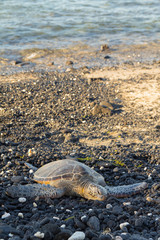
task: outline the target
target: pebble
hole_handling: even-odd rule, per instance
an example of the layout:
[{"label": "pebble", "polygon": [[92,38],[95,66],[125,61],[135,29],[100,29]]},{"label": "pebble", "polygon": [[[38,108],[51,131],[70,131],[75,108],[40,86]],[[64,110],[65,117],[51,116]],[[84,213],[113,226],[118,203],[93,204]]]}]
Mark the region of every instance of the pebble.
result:
[{"label": "pebble", "polygon": [[56,63],[52,62],[51,62],[47,65],[50,66],[52,66]]},{"label": "pebble", "polygon": [[15,234],[19,234],[19,231],[16,229],[12,227],[11,226],[4,223],[0,223],[0,239],[4,238],[5,240],[6,238],[6,236],[10,233]]},{"label": "pebble", "polygon": [[72,211],[70,209],[66,209],[66,212],[71,213]]},{"label": "pebble", "polygon": [[46,217],[40,221],[40,226],[42,226],[48,224],[50,221],[51,220],[47,217]]},{"label": "pebble", "polygon": [[29,172],[29,174],[33,174],[34,173],[33,169],[30,169]]},{"label": "pebble", "polygon": [[82,221],[77,218],[74,218],[74,221],[77,227],[83,230],[84,228],[85,230],[86,226]]},{"label": "pebble", "polygon": [[111,109],[112,110],[113,110],[113,106],[111,105],[112,104],[106,101],[102,101],[101,103],[100,101],[100,106]]},{"label": "pebble", "polygon": [[[60,229],[59,225],[58,227],[58,224],[50,222],[49,222],[45,224],[43,223],[42,222],[40,223],[44,225],[41,227],[41,229],[45,234],[48,233],[50,233],[48,234],[52,236],[57,234],[62,230],[64,229]],[[44,223],[46,220],[45,218]]]},{"label": "pebble", "polygon": [[80,231],[76,231],[68,240],[84,240],[85,238],[85,233]]},{"label": "pebble", "polygon": [[114,206],[112,212],[113,214],[118,215],[119,215],[123,213],[123,209],[119,206]]},{"label": "pebble", "polygon": [[123,205],[126,206],[130,206],[131,204],[131,202],[123,202]]},{"label": "pebble", "polygon": [[111,110],[108,108],[102,107],[101,110],[102,114],[109,116],[111,116]]},{"label": "pebble", "polygon": [[8,239],[9,240],[20,240],[23,239],[18,236],[14,236],[13,234],[13,237]]},{"label": "pebble", "polygon": [[102,45],[101,46],[101,51],[109,50],[109,46],[106,44]]},{"label": "pebble", "polygon": [[73,135],[69,133],[65,135],[64,143],[65,142],[73,142],[73,143],[78,141],[78,137],[76,137]]},{"label": "pebble", "polygon": [[112,58],[108,55],[107,55],[103,58],[105,59],[109,59]]},{"label": "pebble", "polygon": [[32,149],[29,149],[28,152],[28,156],[30,157],[34,155],[36,155],[36,151],[33,147]]},{"label": "pebble", "polygon": [[53,219],[58,220],[59,220],[59,217],[53,216]]},{"label": "pebble", "polygon": [[130,225],[128,222],[125,222],[120,224],[120,229],[125,230],[126,230],[126,227]]},{"label": "pebble", "polygon": [[72,68],[68,68],[67,67],[66,72],[71,72],[72,70]]},{"label": "pebble", "polygon": [[5,109],[0,107],[0,114],[1,116],[4,115],[5,111]]},{"label": "pebble", "polygon": [[[124,239],[120,236],[116,236],[115,239],[116,240],[122,240]],[[137,240],[138,240],[138,239],[137,238]]]},{"label": "pebble", "polygon": [[3,219],[10,217],[10,213],[5,212],[1,217]]},{"label": "pebble", "polygon": [[87,222],[87,225],[92,229],[96,231],[99,231],[100,229],[100,221],[99,220],[96,216],[92,216],[92,218],[91,216]]},{"label": "pebble", "polygon": [[92,83],[92,79],[90,78],[89,77],[87,81],[89,85]]},{"label": "pebble", "polygon": [[130,234],[126,232],[123,232],[121,235],[121,237],[124,239],[122,240],[126,240],[130,239]]},{"label": "pebble", "polygon": [[24,217],[23,213],[18,213],[18,216],[22,218]]},{"label": "pebble", "polygon": [[111,204],[107,204],[106,207],[106,209],[112,209],[113,206]]},{"label": "pebble", "polygon": [[107,228],[108,226],[111,230],[114,226],[115,228],[115,221],[113,220],[108,220],[107,223]]},{"label": "pebble", "polygon": [[27,202],[25,201],[28,200],[24,197],[20,197],[19,199],[18,197],[18,201],[21,203]]},{"label": "pebble", "polygon": [[84,215],[81,217],[81,221],[84,223],[86,223],[88,220],[88,216]]},{"label": "pebble", "polygon": [[110,116],[111,114],[111,110],[109,108],[103,107],[99,105],[96,104],[92,110],[92,114],[95,116],[96,115],[102,114]]},{"label": "pebble", "polygon": [[135,227],[142,228],[143,224],[144,223],[143,218],[139,218],[135,220]]},{"label": "pebble", "polygon": [[73,65],[73,61],[69,60],[67,62],[66,60],[66,65]]},{"label": "pebble", "polygon": [[117,167],[113,169],[114,174],[115,173],[119,171],[119,168]]},{"label": "pebble", "polygon": [[146,199],[148,202],[153,202],[155,200],[149,196],[147,196]]},{"label": "pebble", "polygon": [[33,202],[33,207],[37,208],[35,207],[37,207],[37,203],[35,202]]},{"label": "pebble", "polygon": [[99,240],[113,240],[112,236],[109,234],[104,234],[100,236]]},{"label": "pebble", "polygon": [[20,60],[13,60],[12,62],[11,60],[11,65],[18,65],[22,63],[22,61]]},{"label": "pebble", "polygon": [[88,229],[85,231],[85,235],[88,240],[88,238],[91,239],[98,236],[97,235],[97,234],[90,229]]},{"label": "pebble", "polygon": [[129,238],[132,240],[150,240],[148,239],[147,239],[138,234],[134,234]]},{"label": "pebble", "polygon": [[11,179],[12,182],[14,183],[18,183],[24,180],[24,177],[22,176],[13,176]]},{"label": "pebble", "polygon": [[13,234],[11,233],[8,234],[9,237],[13,237]]},{"label": "pebble", "polygon": [[55,239],[58,240],[68,240],[72,234],[70,230],[64,229],[62,231],[55,235]]},{"label": "pebble", "polygon": [[44,233],[42,233],[39,231],[35,233],[34,236],[38,238],[43,239],[44,237]]}]

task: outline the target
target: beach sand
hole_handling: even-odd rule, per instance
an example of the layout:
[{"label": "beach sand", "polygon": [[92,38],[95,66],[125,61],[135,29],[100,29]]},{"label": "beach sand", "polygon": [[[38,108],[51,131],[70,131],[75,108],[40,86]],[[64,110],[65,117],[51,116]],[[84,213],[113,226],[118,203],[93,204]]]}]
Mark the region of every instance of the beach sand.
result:
[{"label": "beach sand", "polygon": [[[2,197],[1,208],[1,217],[6,211],[10,216],[2,220],[0,228],[7,230],[2,230],[2,238],[7,239],[8,230],[21,239],[36,239],[33,234],[38,231],[45,232],[45,239],[58,239],[64,235],[69,238],[75,231],[83,231],[88,239],[103,239],[104,235],[108,235],[108,239],[126,235],[130,239],[158,239],[160,235],[159,203],[160,169],[160,82],[160,45],[155,43],[129,46],[112,46],[102,51],[82,44],[78,44],[68,49],[50,50],[44,50],[34,49],[21,52],[21,58],[10,61],[9,59],[1,59],[0,69],[1,103],[0,114],[1,126],[1,164],[0,189]],[[30,182],[28,169],[24,165],[25,161],[39,167],[51,161],[66,158],[68,155],[77,159],[92,167],[104,176],[107,184],[115,186],[143,181],[147,181],[149,185],[147,190],[133,197],[120,200],[110,197],[106,203],[96,202],[74,198],[65,197],[53,200],[51,205],[42,200],[28,200],[24,203],[20,203],[5,194],[6,187],[14,183],[13,176],[21,176],[17,181],[23,184]],[[129,226],[123,229],[119,226],[124,222],[129,222]],[[45,226],[51,226],[59,230],[55,233]],[[89,219],[94,216],[98,219],[93,225]],[[18,217],[19,212],[23,213],[24,218]],[[111,204],[111,209],[106,208],[106,204]],[[86,221],[82,221],[83,215],[87,216]],[[59,217],[58,221],[52,217]],[[65,224],[65,229],[60,227]],[[35,201],[37,206],[33,207]],[[47,233],[51,235],[47,238]]]}]

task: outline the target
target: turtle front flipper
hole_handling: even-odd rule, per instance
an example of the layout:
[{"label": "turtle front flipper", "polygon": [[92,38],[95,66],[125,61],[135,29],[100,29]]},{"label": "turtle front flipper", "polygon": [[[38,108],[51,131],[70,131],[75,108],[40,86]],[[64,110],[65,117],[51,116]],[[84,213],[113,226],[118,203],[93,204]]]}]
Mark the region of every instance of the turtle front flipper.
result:
[{"label": "turtle front flipper", "polygon": [[116,187],[105,186],[105,188],[107,191],[107,195],[109,196],[122,197],[126,197],[136,194],[140,192],[148,187],[148,184],[145,182],[140,182],[142,183],[138,183],[129,185],[116,186]]},{"label": "turtle front flipper", "polygon": [[50,198],[59,198],[65,194],[65,190],[63,189],[58,189],[54,187],[49,185],[35,184],[22,185],[18,184],[20,185],[14,185],[7,188],[6,193],[8,195],[12,197],[13,198],[23,197],[30,198]]}]

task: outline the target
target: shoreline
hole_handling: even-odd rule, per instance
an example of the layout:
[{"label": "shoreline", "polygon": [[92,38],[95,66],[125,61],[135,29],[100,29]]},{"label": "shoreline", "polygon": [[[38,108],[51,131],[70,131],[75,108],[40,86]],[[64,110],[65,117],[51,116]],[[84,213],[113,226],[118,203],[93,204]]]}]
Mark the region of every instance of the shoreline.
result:
[{"label": "shoreline", "polygon": [[145,63],[150,64],[160,61],[160,42],[150,42],[141,44],[133,45],[111,45],[105,44],[97,46],[91,46],[80,42],[76,44],[71,45],[66,48],[56,49],[45,49],[33,48],[17,51],[17,54],[15,54],[9,58],[7,57],[0,57],[0,68],[1,74],[11,74],[16,72],[31,71],[40,71],[42,68],[46,71],[56,71],[61,72],[72,71],[76,70],[80,68],[102,68],[107,66],[110,67],[125,64],[138,64]]}]

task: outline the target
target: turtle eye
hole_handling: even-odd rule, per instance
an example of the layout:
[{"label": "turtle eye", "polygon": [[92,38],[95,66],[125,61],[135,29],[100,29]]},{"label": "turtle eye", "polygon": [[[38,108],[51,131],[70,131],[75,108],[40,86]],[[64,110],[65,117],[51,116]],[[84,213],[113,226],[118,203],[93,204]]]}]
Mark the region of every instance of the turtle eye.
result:
[{"label": "turtle eye", "polygon": [[102,193],[100,189],[98,187],[97,192],[99,195],[102,195]]}]

